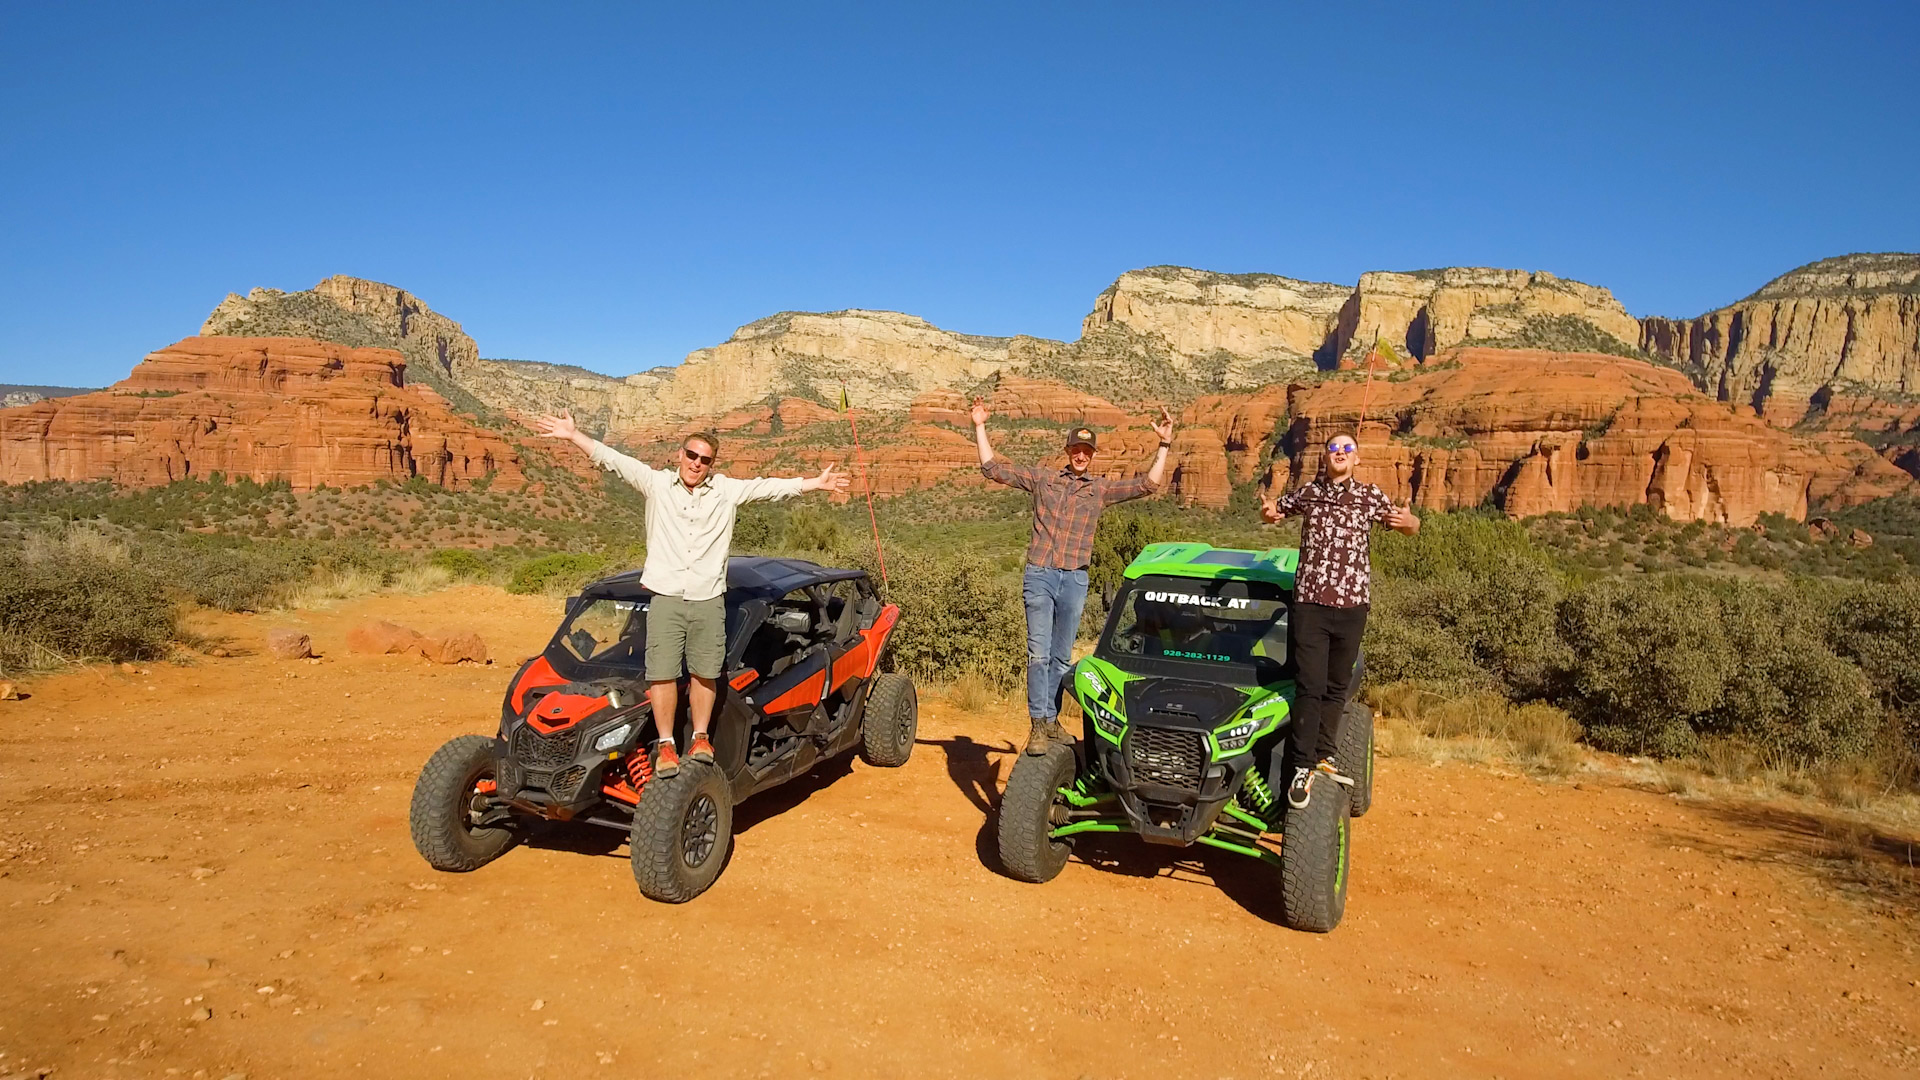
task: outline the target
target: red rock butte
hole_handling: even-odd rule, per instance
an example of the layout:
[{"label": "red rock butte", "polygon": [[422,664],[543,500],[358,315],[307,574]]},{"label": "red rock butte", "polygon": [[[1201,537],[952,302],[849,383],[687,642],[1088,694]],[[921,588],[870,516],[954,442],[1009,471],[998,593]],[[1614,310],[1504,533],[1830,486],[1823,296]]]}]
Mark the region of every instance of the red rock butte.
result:
[{"label": "red rock butte", "polygon": [[109,480],[122,486],[153,486],[220,473],[231,479],[287,480],[296,491],[324,485],[348,487],[420,477],[455,489],[485,478],[513,487],[524,483],[519,452],[506,439],[454,415],[441,395],[405,384],[405,360],[391,348],[360,348],[299,338],[190,337],[147,356],[126,379],[101,392],[55,399],[0,412],[0,482]]}]

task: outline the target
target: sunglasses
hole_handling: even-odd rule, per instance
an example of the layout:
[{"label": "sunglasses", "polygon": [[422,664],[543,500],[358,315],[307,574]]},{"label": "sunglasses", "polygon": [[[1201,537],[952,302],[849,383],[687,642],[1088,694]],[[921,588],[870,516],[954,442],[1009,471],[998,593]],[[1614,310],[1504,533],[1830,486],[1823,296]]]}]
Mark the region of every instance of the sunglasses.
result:
[{"label": "sunglasses", "polygon": [[703,465],[711,465],[714,459],[711,455],[702,455],[695,452],[689,448],[683,448],[683,453],[687,461],[697,463]]},{"label": "sunglasses", "polygon": [[1342,442],[1328,445],[1327,450],[1329,454],[1345,454],[1357,452],[1357,444]]}]

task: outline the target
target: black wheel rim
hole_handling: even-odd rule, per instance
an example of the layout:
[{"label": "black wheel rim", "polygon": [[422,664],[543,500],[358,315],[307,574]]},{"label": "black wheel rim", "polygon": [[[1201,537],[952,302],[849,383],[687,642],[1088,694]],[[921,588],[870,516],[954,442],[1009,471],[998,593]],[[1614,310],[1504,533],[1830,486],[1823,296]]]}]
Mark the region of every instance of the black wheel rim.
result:
[{"label": "black wheel rim", "polygon": [[915,711],[910,702],[904,705],[898,710],[897,725],[897,741],[900,746],[905,746],[912,740],[915,723]]},{"label": "black wheel rim", "polygon": [[683,821],[682,840],[683,859],[688,867],[702,866],[712,853],[717,843],[718,825],[718,811],[714,800],[706,794],[700,794],[691,804]]}]

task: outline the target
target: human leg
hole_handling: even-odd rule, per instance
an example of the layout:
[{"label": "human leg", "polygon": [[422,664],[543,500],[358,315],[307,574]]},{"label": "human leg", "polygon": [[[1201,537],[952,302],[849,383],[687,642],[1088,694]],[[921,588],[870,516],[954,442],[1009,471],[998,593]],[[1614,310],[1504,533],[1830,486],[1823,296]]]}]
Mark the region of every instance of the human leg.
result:
[{"label": "human leg", "polygon": [[1358,657],[1368,612],[1366,607],[1324,609],[1327,639],[1326,682],[1319,707],[1320,724],[1313,756],[1315,761],[1329,761],[1333,758],[1343,720],[1346,701],[1352,689],[1352,673]]},{"label": "human leg", "polygon": [[1022,595],[1027,621],[1027,704],[1031,725],[1030,737],[1025,752],[1031,755],[1044,755],[1048,744],[1045,725],[1052,717],[1048,710],[1052,699],[1046,684],[1052,667],[1051,653],[1055,600],[1054,570],[1029,564],[1023,574]]},{"label": "human leg", "polygon": [[689,674],[688,694],[690,717],[693,730],[688,752],[697,760],[712,761],[713,751],[708,735],[717,697],[717,681],[724,663],[725,649],[725,610],[722,596],[687,603],[686,664]]},{"label": "human leg", "polygon": [[1321,706],[1326,690],[1328,655],[1331,643],[1324,620],[1327,609],[1315,604],[1296,602],[1293,607],[1290,621],[1296,670],[1296,693],[1291,706],[1292,716],[1288,741],[1290,761],[1288,795],[1289,804],[1297,808],[1308,805],[1322,721]]},{"label": "human leg", "polygon": [[679,762],[674,743],[674,726],[678,703],[678,682],[686,654],[687,624],[684,601],[677,597],[655,596],[649,603],[647,615],[647,640],[645,650],[645,670],[649,682],[648,693],[657,732],[654,770],[656,775],[666,777],[677,773]]},{"label": "human leg", "polygon": [[1072,665],[1072,654],[1087,596],[1088,575],[1085,570],[1058,571],[1053,609],[1052,627],[1049,637],[1049,666],[1046,678],[1046,704],[1045,719],[1049,720],[1048,734],[1051,738],[1065,740],[1071,739],[1057,724],[1062,694],[1061,685]]}]

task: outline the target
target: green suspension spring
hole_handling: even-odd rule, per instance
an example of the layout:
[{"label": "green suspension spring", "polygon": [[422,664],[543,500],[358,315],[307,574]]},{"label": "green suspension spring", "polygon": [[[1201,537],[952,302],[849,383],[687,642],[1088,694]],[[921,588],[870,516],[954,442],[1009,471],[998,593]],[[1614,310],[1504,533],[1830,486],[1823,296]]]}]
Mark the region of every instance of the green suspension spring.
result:
[{"label": "green suspension spring", "polygon": [[1253,808],[1259,813],[1264,815],[1273,808],[1275,797],[1257,769],[1251,767],[1247,772],[1243,790],[1253,804]]}]

